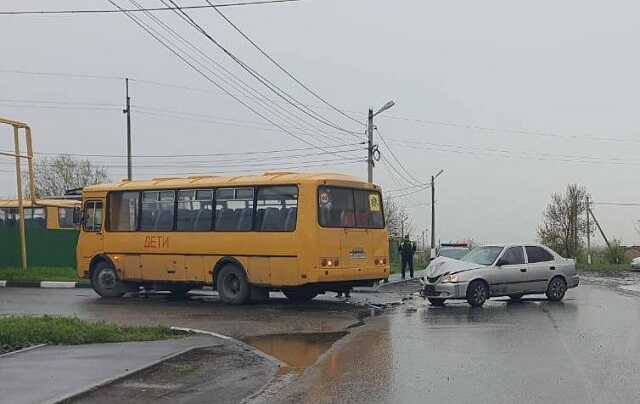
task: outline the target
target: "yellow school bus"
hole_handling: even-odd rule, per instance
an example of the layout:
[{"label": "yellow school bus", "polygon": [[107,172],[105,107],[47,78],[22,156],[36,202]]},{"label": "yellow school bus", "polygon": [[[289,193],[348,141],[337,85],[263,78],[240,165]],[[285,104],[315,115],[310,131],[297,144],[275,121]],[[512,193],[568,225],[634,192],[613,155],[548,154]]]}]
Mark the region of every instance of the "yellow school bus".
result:
[{"label": "yellow school bus", "polygon": [[116,297],[140,287],[169,291],[177,295],[185,295],[190,289],[212,285],[225,303],[238,304],[269,298],[269,291],[280,290],[293,302],[305,302],[326,291],[345,291],[355,286],[366,286],[389,276],[388,240],[380,187],[344,175],[311,173],[266,173],[262,175],[230,177],[213,176],[180,178],[160,178],[143,181],[124,181],[114,184],[89,186],[83,189],[83,221],[77,249],[77,266],[79,276],[91,279],[94,290],[103,297]]}]

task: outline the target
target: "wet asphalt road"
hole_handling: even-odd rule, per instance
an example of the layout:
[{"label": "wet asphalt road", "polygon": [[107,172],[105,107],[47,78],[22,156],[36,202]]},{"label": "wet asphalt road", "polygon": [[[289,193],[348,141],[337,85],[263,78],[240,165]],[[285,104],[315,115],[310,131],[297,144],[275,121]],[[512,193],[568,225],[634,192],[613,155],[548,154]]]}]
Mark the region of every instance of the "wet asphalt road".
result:
[{"label": "wet asphalt road", "polygon": [[239,338],[250,336],[269,334],[328,332],[341,331],[357,322],[367,311],[336,300],[332,297],[302,305],[294,305],[289,303],[284,296],[274,293],[267,303],[242,306],[231,306],[223,304],[216,296],[199,296],[186,300],[171,300],[167,295],[158,295],[147,297],[126,297],[114,299],[102,299],[90,289],[0,288],[0,315],[15,314],[43,314],[77,316],[83,319],[108,321],[123,325],[161,325],[194,328]]},{"label": "wet asphalt road", "polygon": [[[506,300],[492,300],[482,309],[473,309],[463,303],[452,303],[443,308],[432,307],[417,300],[383,315],[366,319],[366,325],[350,329],[350,334],[336,342],[317,364],[298,376],[281,378],[254,402],[276,403],[422,403],[426,402],[485,403],[630,403],[640,401],[640,293],[627,292],[608,286],[584,284],[569,292],[563,303],[550,303],[542,298],[525,299],[522,303],[510,303]],[[268,304],[239,307],[225,306],[214,300],[170,301],[163,297],[102,300],[88,290],[0,289],[0,313],[74,314],[83,318],[107,320],[127,324],[162,324],[194,327],[241,337],[264,334],[341,331],[359,319],[359,310],[347,304],[325,301],[296,307],[277,297]],[[278,341],[269,341],[268,346],[278,347]],[[414,303],[416,310],[408,309]]]},{"label": "wet asphalt road", "polygon": [[543,299],[530,299],[520,303],[495,300],[478,310],[461,303],[438,308],[425,305],[412,312],[404,307],[389,315],[378,317],[337,343],[318,365],[306,372],[301,379],[288,385],[270,397],[260,397],[262,402],[351,403],[422,403],[428,402],[475,403],[630,403],[640,402],[640,297],[622,294],[611,288],[599,286],[582,285],[577,289],[569,291],[563,303],[550,303]]}]

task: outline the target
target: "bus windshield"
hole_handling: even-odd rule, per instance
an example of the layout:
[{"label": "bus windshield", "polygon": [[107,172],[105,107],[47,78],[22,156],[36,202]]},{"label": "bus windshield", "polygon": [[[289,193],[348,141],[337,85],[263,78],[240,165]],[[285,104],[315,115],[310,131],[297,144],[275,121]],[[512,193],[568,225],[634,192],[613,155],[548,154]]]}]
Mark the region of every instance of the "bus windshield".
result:
[{"label": "bus windshield", "polygon": [[328,186],[321,186],[318,191],[319,213],[319,224],[323,227],[356,228],[366,228],[379,229],[384,228],[384,218],[380,193],[376,191]]}]

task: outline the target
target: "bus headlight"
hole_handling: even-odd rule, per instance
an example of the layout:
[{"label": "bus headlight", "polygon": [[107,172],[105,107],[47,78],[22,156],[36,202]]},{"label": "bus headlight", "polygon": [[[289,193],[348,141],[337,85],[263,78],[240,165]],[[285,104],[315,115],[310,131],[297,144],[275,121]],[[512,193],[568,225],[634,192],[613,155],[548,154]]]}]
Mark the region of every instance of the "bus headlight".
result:
[{"label": "bus headlight", "polygon": [[386,265],[387,263],[387,257],[378,257],[374,259],[374,264],[377,265]]},{"label": "bus headlight", "polygon": [[337,258],[322,258],[320,263],[322,267],[338,267],[339,265],[339,259]]}]

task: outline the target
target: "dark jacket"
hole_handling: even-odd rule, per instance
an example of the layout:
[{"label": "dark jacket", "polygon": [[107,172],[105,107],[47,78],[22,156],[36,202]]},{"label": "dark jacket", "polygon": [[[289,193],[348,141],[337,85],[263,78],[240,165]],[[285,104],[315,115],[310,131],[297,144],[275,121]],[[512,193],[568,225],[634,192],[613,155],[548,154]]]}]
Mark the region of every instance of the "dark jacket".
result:
[{"label": "dark jacket", "polygon": [[416,251],[416,247],[415,243],[403,239],[399,245],[398,249],[402,257],[403,258],[407,259],[411,259]]}]

